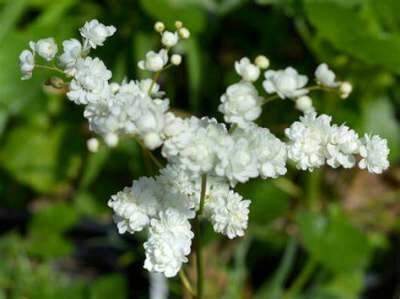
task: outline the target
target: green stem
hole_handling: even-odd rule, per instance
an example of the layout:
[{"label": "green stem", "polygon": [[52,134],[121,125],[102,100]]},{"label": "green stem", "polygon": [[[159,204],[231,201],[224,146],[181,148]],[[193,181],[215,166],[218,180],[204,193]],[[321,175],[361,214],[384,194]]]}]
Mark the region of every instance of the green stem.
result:
[{"label": "green stem", "polygon": [[151,96],[152,92],[153,89],[155,85],[158,80],[161,73],[161,71],[157,71],[159,72],[156,72],[153,78],[148,91],[148,95]]},{"label": "green stem", "polygon": [[201,179],[201,186],[200,203],[198,212],[194,220],[195,240],[194,239],[195,245],[196,260],[197,280],[197,294],[196,299],[203,299],[203,291],[204,273],[202,255],[202,241],[201,230],[200,219],[199,219],[203,212],[206,192],[207,182],[207,176],[203,175]]},{"label": "green stem", "polygon": [[162,163],[157,158],[143,143],[142,141],[136,138],[135,139],[139,144],[142,148],[143,151],[151,160],[158,168],[162,168],[164,167]]},{"label": "green stem", "polygon": [[284,299],[289,299],[293,298],[303,289],[305,285],[309,280],[311,276],[314,272],[317,266],[317,262],[313,259],[309,259],[304,267],[284,296]]},{"label": "green stem", "polygon": [[65,75],[64,71],[56,67],[49,66],[37,64],[35,64],[35,68],[40,68],[53,71],[58,72],[64,75]]},{"label": "green stem", "polygon": [[192,286],[183,269],[182,268],[179,272],[179,276],[181,280],[182,284],[188,291],[191,295],[195,297],[196,295]]}]

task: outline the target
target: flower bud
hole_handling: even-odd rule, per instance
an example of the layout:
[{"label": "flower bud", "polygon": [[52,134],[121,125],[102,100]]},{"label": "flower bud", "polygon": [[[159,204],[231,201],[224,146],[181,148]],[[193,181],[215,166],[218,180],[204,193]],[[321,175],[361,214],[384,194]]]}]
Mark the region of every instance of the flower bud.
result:
[{"label": "flower bud", "polygon": [[188,39],[190,36],[190,31],[185,27],[181,27],[183,28],[180,28],[178,32],[179,32],[180,37],[184,39]]},{"label": "flower bud", "polygon": [[270,63],[268,58],[266,56],[262,55],[258,55],[255,59],[255,64],[261,69],[266,69],[268,68]]},{"label": "flower bud", "polygon": [[339,87],[339,91],[341,98],[345,99],[349,96],[353,89],[353,88],[350,82],[344,81],[346,82],[342,82]]},{"label": "flower bud", "polygon": [[180,65],[182,61],[182,56],[178,54],[173,54],[171,57],[171,63],[174,65]]},{"label": "flower bud", "polygon": [[175,24],[176,29],[179,29],[183,27],[183,23],[180,21],[176,21]]},{"label": "flower bud", "polygon": [[117,145],[119,141],[118,135],[114,133],[109,133],[105,135],[104,140],[107,145],[107,146],[112,147],[118,146]]},{"label": "flower bud", "polygon": [[312,101],[310,97],[306,96],[299,97],[301,98],[296,99],[295,107],[299,110],[303,112],[307,112],[312,110],[313,108]]},{"label": "flower bud", "polygon": [[152,150],[158,147],[162,144],[162,141],[160,137],[157,133],[153,132],[152,132],[145,134],[143,138],[143,141],[146,147]]},{"label": "flower bud", "polygon": [[93,153],[97,152],[99,148],[99,142],[97,138],[91,138],[87,140],[86,144],[89,151]]},{"label": "flower bud", "polygon": [[155,23],[154,28],[155,31],[161,33],[165,30],[165,26],[164,23],[158,21],[158,22]]}]

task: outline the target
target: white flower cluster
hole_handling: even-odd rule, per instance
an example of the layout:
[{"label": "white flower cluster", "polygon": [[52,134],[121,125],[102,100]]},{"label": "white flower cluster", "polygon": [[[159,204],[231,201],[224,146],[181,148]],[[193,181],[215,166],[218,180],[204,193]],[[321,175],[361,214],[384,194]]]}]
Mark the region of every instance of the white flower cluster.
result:
[{"label": "white flower cluster", "polygon": [[[155,73],[153,79],[135,80],[124,80],[120,83],[111,82],[112,74],[100,59],[88,56],[90,50],[103,45],[106,39],[115,33],[116,29],[93,20],[86,23],[79,31],[84,40],[70,39],[63,42],[63,52],[59,57],[60,71],[70,78],[67,95],[68,99],[79,105],[84,105],[84,116],[88,119],[91,130],[103,136],[107,145],[114,146],[118,143],[118,136],[125,135],[137,137],[149,149],[161,148],[161,153],[168,163],[155,178],[143,177],[110,198],[108,205],[114,210],[114,219],[120,233],[133,233],[144,230],[148,231],[148,238],[144,245],[146,256],[144,267],[152,272],[160,272],[169,277],[175,276],[189,255],[193,237],[190,221],[196,217],[203,217],[210,221],[215,231],[231,238],[243,236],[247,227],[250,201],[245,199],[233,189],[236,185],[257,177],[265,179],[278,177],[287,173],[287,164],[290,160],[301,170],[310,170],[323,166],[351,168],[356,165],[373,173],[380,173],[389,167],[387,141],[377,136],[366,135],[360,139],[356,132],[345,125],[331,124],[331,116],[317,115],[308,94],[312,89],[324,89],[338,92],[341,97],[347,97],[352,89],[350,83],[336,81],[336,77],[326,64],[321,64],[315,71],[317,86],[307,87],[308,78],[291,67],[281,70],[266,70],[269,66],[269,60],[261,55],[255,58],[254,63],[245,57],[236,62],[234,67],[240,78],[239,82],[230,85],[222,96],[219,110],[230,127],[212,118],[204,117],[181,118],[169,111],[169,102],[156,82],[160,72],[172,65],[180,65],[182,58],[179,54],[170,54],[180,39],[187,39],[191,33],[179,21],[175,23],[176,31],[166,31],[163,23],[157,22],[154,28],[160,34],[162,47],[159,51],[150,51],[138,64],[139,68]],[[262,105],[274,98],[295,100],[295,107],[305,114],[284,131],[288,142],[281,141],[266,128],[259,127],[255,122],[262,112]],[[34,62],[37,55],[49,62],[57,55],[57,46],[51,37],[30,43],[30,50],[24,50],[20,56],[22,79],[31,78],[34,67],[44,67]],[[272,95],[267,98],[260,96],[255,84],[264,69],[264,78],[262,85],[266,93]],[[99,140],[92,138],[87,143],[89,149],[94,152],[99,148]]]},{"label": "white flower cluster", "polygon": [[288,149],[288,158],[294,161],[299,169],[306,170],[311,170],[326,164],[334,168],[341,166],[345,168],[350,168],[355,166],[356,162],[356,154],[362,157],[358,164],[361,169],[367,168],[371,173],[381,173],[389,167],[388,157],[389,151],[386,140],[382,139],[376,135],[372,136],[366,135],[360,139],[355,131],[344,125],[339,126],[335,124],[331,125],[331,117],[326,115],[318,116],[313,112],[305,115],[284,131],[289,140],[287,147]]},{"label": "white flower cluster", "polygon": [[[107,145],[113,146],[117,144],[120,135],[132,135],[138,137],[150,149],[154,149],[160,146],[165,139],[164,128],[172,116],[168,113],[170,100],[163,98],[164,93],[159,90],[159,85],[150,79],[135,81],[129,81],[125,80],[121,83],[110,82],[112,75],[100,58],[87,56],[91,50],[103,45],[107,38],[113,35],[117,30],[112,26],[106,26],[97,20],[92,20],[85,23],[83,27],[79,30],[83,40],[71,39],[63,41],[63,52],[59,57],[59,64],[65,74],[72,78],[68,86],[67,98],[78,105],[84,105],[84,116],[88,119],[91,130],[102,135]],[[146,54],[146,59],[138,63],[140,68],[155,72],[161,71],[167,64],[169,60],[169,50],[177,44],[180,38],[188,38],[189,31],[179,23],[175,33],[158,29],[161,35],[161,39],[164,46],[158,53],[151,51]],[[35,65],[35,53],[49,62],[57,55],[57,46],[53,38],[47,38],[34,42],[30,42],[30,50],[24,50],[20,56],[21,71],[24,79],[29,79],[35,66],[42,67],[42,65]],[[171,57],[171,63],[177,65],[181,63],[181,56],[174,53]],[[90,146],[94,151],[97,147],[91,141]]]},{"label": "white flower cluster", "polygon": [[[168,166],[161,170],[161,174],[155,178],[141,178],[133,183],[132,187],[128,187],[112,196],[108,204],[113,209],[115,214],[114,218],[120,233],[128,232],[133,233],[148,228],[149,239],[144,243],[146,257],[144,267],[150,271],[163,273],[168,277],[175,276],[187,259],[190,251],[193,234],[189,220],[194,218],[196,212],[199,208],[199,202],[201,189],[199,181],[188,176],[186,172],[175,166]],[[243,235],[247,225],[250,200],[244,200],[239,194],[232,191],[227,183],[219,178],[209,177],[205,203],[205,215],[211,222],[216,231],[224,234],[231,238]]]}]

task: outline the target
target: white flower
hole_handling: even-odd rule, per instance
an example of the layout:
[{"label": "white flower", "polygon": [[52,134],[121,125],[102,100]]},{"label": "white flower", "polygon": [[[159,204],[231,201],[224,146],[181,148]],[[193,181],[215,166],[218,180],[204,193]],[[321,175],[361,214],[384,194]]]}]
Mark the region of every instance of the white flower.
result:
[{"label": "white flower", "polygon": [[146,257],[144,267],[146,269],[153,272],[161,272],[167,277],[174,277],[179,271],[182,266],[182,264],[188,261],[187,256],[190,252],[191,244],[191,240],[194,235],[191,229],[189,221],[179,213],[173,209],[168,209],[159,213],[159,219],[153,219],[151,222],[148,241],[144,243]]},{"label": "white flower", "polygon": [[30,79],[32,76],[32,72],[34,68],[35,64],[34,58],[34,54],[31,51],[27,50],[23,50],[19,57],[20,61],[20,67],[22,75],[21,79],[24,80]]},{"label": "white flower", "polygon": [[321,63],[317,68],[315,72],[315,76],[318,83],[324,86],[332,88],[335,88],[339,86],[340,82],[335,81],[335,75],[333,71],[329,69],[326,63]]},{"label": "white flower", "polygon": [[258,170],[257,157],[253,154],[252,149],[248,140],[243,136],[239,136],[235,135],[236,139],[229,142],[224,142],[224,148],[217,152],[218,157],[218,161],[216,166],[215,171],[218,176],[226,177],[231,183],[233,185],[239,182],[243,183],[247,181],[251,178],[254,178],[258,176]]},{"label": "white flower", "polygon": [[262,111],[261,107],[262,103],[262,99],[259,95],[255,87],[250,83],[242,81],[238,83],[231,85],[227,88],[226,92],[221,98],[221,103],[218,108],[220,112],[224,113],[224,120],[229,123],[234,123],[241,127],[246,127],[253,121],[259,117]]},{"label": "white flower", "polygon": [[163,45],[169,48],[170,48],[176,45],[179,39],[178,33],[176,32],[175,32],[166,31],[162,33],[162,37],[161,41]]},{"label": "white flower", "polygon": [[242,130],[239,129],[235,130],[234,135],[240,135],[244,138],[248,138],[253,154],[258,159],[258,169],[262,178],[274,178],[286,174],[287,149],[285,144],[271,133],[268,129],[259,127],[254,125]]},{"label": "white flower", "polygon": [[154,217],[157,213],[159,209],[159,199],[161,192],[157,183],[151,178],[142,177],[138,181],[134,181],[131,187],[127,187],[123,190],[112,196],[107,205],[112,208],[115,214],[114,219],[117,224],[118,230],[121,234],[128,232],[133,233],[141,230],[150,223],[150,217]]},{"label": "white flower", "polygon": [[265,79],[267,79],[263,81],[263,86],[266,92],[270,94],[276,92],[280,98],[294,98],[302,96],[308,93],[308,90],[304,88],[308,81],[307,77],[303,75],[299,75],[297,71],[293,67],[289,67],[284,70],[272,71],[274,70],[269,70],[265,72]]},{"label": "white flower", "polygon": [[157,182],[163,187],[163,189],[173,194],[182,194],[186,197],[184,205],[188,207],[192,208],[196,207],[200,197],[200,178],[194,178],[186,171],[180,167],[174,164],[168,164],[166,167],[160,170],[160,174],[157,178]]},{"label": "white flower", "polygon": [[88,57],[84,59],[78,58],[76,65],[76,71],[73,79],[70,84],[70,90],[67,94],[69,99],[77,104],[86,104],[95,102],[110,96],[110,89],[107,81],[111,78],[111,73],[100,59]]},{"label": "white flower", "polygon": [[181,127],[177,126],[178,131],[176,135],[166,140],[163,147],[162,152],[163,156],[167,158],[171,162],[176,163],[196,176],[213,171],[216,160],[217,152],[222,150],[228,136],[226,127],[222,124],[217,123],[215,119],[204,118],[200,119],[193,117],[186,119],[182,122]]},{"label": "white flower", "polygon": [[359,142],[358,135],[355,131],[344,125],[339,126],[333,125],[330,131],[328,138],[326,147],[327,163],[330,166],[335,168],[341,166],[345,168],[350,168],[354,166],[356,161],[355,160],[354,154],[358,153],[359,149]]},{"label": "white flower", "polygon": [[288,158],[292,160],[296,163],[297,168],[304,170],[311,170],[314,168],[322,166],[325,162],[325,156],[327,140],[331,129],[330,122],[332,118],[326,115],[321,115],[317,117],[316,113],[312,112],[306,114],[284,131],[289,140],[288,145]]},{"label": "white flower", "polygon": [[230,239],[240,236],[243,236],[248,224],[248,219],[250,200],[243,200],[242,196],[232,191],[229,191],[214,197],[210,200],[209,200],[205,206],[205,210],[206,214],[212,223],[214,230],[225,235]]},{"label": "white flower", "polygon": [[116,29],[114,26],[106,26],[95,19],[92,20],[87,22],[86,22],[82,28],[80,28],[80,32],[81,36],[85,38],[85,50],[86,48],[86,44],[90,47],[94,49],[98,46],[103,46],[104,41],[115,33]]},{"label": "white flower", "polygon": [[387,140],[382,138],[377,135],[373,135],[373,136],[366,134],[361,140],[360,154],[362,158],[359,163],[359,167],[362,169],[367,169],[369,172],[379,174],[386,170],[389,166],[388,156],[390,151],[387,144]]},{"label": "white flower", "polygon": [[76,39],[71,39],[63,41],[63,53],[59,58],[60,64],[65,68],[65,72],[69,75],[72,76],[74,75],[76,71],[75,66],[79,57],[81,57],[82,50],[82,46],[80,42]]},{"label": "white flower", "polygon": [[243,80],[250,82],[254,82],[255,81],[259,78],[260,72],[260,71],[259,67],[255,65],[250,62],[249,58],[245,57],[244,57],[238,62],[237,60],[235,63],[235,69],[237,73],[241,76]]},{"label": "white flower", "polygon": [[31,42],[30,45],[33,51],[43,58],[47,61],[51,61],[55,56],[57,53],[58,48],[53,38],[44,38],[46,39],[41,39],[36,42]]},{"label": "white flower", "polygon": [[146,53],[146,57],[145,60],[142,60],[138,62],[138,67],[143,70],[149,70],[147,71],[157,72],[163,69],[163,67],[167,64],[168,60],[168,56],[167,51],[168,50],[162,49],[157,53],[153,51],[148,51],[150,52]]}]

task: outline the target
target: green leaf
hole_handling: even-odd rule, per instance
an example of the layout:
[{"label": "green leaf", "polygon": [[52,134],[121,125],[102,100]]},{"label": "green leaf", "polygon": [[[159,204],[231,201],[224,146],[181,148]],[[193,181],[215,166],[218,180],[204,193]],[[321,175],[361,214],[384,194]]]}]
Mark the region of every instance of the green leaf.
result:
[{"label": "green leaf", "polygon": [[29,247],[29,251],[33,254],[45,258],[64,256],[70,253],[73,248],[72,244],[64,238],[63,233],[75,225],[78,219],[78,214],[74,207],[65,203],[61,202],[59,203],[53,204],[45,208],[34,215],[30,224],[28,233]]},{"label": "green leaf", "polygon": [[202,10],[200,6],[195,4],[189,3],[180,3],[176,1],[160,0],[154,0],[150,1],[146,0],[141,0],[140,2],[143,9],[151,16],[156,20],[164,22],[169,26],[167,27],[172,27],[175,21],[178,20],[182,21],[189,30],[193,32],[202,32],[205,28],[206,24],[205,11]]},{"label": "green leaf", "polygon": [[63,192],[68,186],[68,179],[76,176],[80,163],[80,154],[74,146],[79,139],[72,142],[69,136],[67,128],[63,126],[59,126],[49,130],[41,128],[24,126],[19,126],[12,130],[8,135],[4,145],[0,152],[0,160],[3,167],[20,182],[27,185],[40,192],[48,193]]},{"label": "green leaf", "polygon": [[[400,73],[400,43],[400,35],[394,32],[385,32],[381,31],[374,24],[375,20],[367,14],[363,14],[364,10],[344,3],[348,1],[326,0],[304,0],[306,14],[310,22],[316,29],[319,36],[328,41],[336,48],[349,54],[369,64],[382,66],[396,73]],[[362,4],[366,4],[365,0]]]},{"label": "green leaf", "polygon": [[363,131],[373,134],[379,134],[382,138],[387,138],[390,150],[390,157],[391,161],[397,161],[400,156],[400,127],[398,122],[395,116],[395,109],[391,102],[388,98],[382,97],[372,101],[368,101],[364,103],[362,116]]},{"label": "green leaf", "polygon": [[283,215],[289,206],[289,196],[285,193],[276,187],[270,182],[263,180],[254,180],[250,182],[240,186],[238,191],[246,198],[251,199],[250,214],[250,221],[259,224],[266,224],[279,217]]},{"label": "green leaf", "polygon": [[368,262],[370,255],[370,250],[367,238],[342,215],[333,213],[328,217],[316,213],[308,212],[303,212],[297,215],[297,220],[304,246],[307,250],[313,259],[321,263],[332,271],[339,272],[343,272],[363,268]]},{"label": "green leaf", "polygon": [[88,160],[85,169],[84,169],[80,185],[80,189],[81,188],[85,189],[86,188],[96,179],[100,172],[103,168],[109,157],[110,153],[111,152],[107,149],[109,148],[102,147],[97,153],[89,153]]},{"label": "green leaf", "polygon": [[90,296],[91,299],[107,299],[111,298],[116,299],[127,299],[127,282],[125,278],[121,275],[117,274],[113,274],[111,275],[103,276],[96,281],[91,289]]}]

